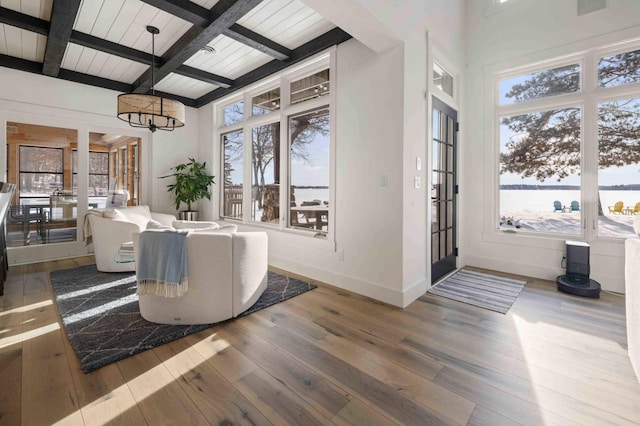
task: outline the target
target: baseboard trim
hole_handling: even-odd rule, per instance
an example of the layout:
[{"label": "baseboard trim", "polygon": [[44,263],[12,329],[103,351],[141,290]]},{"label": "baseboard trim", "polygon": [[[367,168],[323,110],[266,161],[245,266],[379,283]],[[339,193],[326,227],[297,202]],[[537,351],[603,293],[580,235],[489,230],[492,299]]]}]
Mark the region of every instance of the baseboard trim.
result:
[{"label": "baseboard trim", "polygon": [[[405,300],[411,299],[407,292],[403,293],[399,291],[387,288],[375,283],[326,270],[309,265],[294,262],[281,258],[269,256],[269,265],[296,274],[315,280],[383,302],[395,306],[403,308],[406,306]],[[411,295],[420,290],[419,282],[410,289]]]}]

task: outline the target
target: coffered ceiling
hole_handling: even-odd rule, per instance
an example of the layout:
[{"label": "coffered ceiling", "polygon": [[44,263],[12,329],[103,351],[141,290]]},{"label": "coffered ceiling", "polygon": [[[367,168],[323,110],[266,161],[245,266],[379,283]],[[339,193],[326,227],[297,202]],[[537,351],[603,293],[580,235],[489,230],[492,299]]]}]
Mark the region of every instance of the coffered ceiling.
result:
[{"label": "coffered ceiling", "polygon": [[0,0],[0,66],[21,70],[125,92],[147,93],[151,87],[152,39],[145,26],[152,25],[161,30],[155,39],[155,93],[179,100],[188,106],[199,107],[350,38],[349,35],[299,0]]}]

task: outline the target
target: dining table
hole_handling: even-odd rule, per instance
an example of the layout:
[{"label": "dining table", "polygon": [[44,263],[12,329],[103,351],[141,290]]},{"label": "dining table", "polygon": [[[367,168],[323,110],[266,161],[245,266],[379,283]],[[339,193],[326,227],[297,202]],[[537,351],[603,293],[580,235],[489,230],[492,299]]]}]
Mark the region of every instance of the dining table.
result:
[{"label": "dining table", "polygon": [[315,228],[318,230],[322,230],[323,224],[322,216],[328,217],[329,206],[322,204],[320,205],[311,205],[293,206],[290,208],[292,213],[295,212],[296,214],[299,212],[303,214],[307,217],[311,216],[315,218]]}]

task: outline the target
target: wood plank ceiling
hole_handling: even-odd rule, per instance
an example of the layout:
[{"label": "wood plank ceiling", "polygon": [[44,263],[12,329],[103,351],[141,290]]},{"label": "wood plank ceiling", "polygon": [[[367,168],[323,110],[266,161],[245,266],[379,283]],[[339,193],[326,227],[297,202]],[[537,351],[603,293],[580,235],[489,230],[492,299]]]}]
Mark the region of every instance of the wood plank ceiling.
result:
[{"label": "wood plank ceiling", "polygon": [[178,100],[189,106],[199,107],[307,58],[331,46],[348,40],[351,36],[298,0],[0,0],[0,66],[16,69],[124,92],[147,93],[151,89],[152,36],[145,30],[147,25],[157,26],[160,31],[155,40],[155,93]]}]

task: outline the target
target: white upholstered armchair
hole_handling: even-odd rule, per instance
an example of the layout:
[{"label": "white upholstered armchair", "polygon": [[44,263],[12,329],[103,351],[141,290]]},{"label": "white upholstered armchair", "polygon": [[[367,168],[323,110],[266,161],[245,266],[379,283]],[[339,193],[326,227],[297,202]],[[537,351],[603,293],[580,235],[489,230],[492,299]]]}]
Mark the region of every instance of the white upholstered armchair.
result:
[{"label": "white upholstered armchair", "polygon": [[[187,260],[188,290],[182,297],[165,297],[152,294],[139,294],[139,304],[142,317],[151,322],[166,324],[205,324],[217,322],[235,317],[247,310],[257,301],[267,287],[268,241],[266,232],[230,232],[225,228],[217,230],[200,230],[190,232],[186,238],[187,246]],[[133,241],[136,260],[139,256],[139,234],[135,233]]]},{"label": "white upholstered armchair", "polygon": [[141,232],[146,229],[151,221],[160,225],[171,226],[176,219],[174,215],[150,212],[148,205],[138,206],[98,209],[91,209],[85,218],[84,237],[92,239],[97,269],[103,272],[113,272],[136,271],[134,262],[126,263],[117,263],[115,260],[122,243],[132,241],[133,232]]}]

